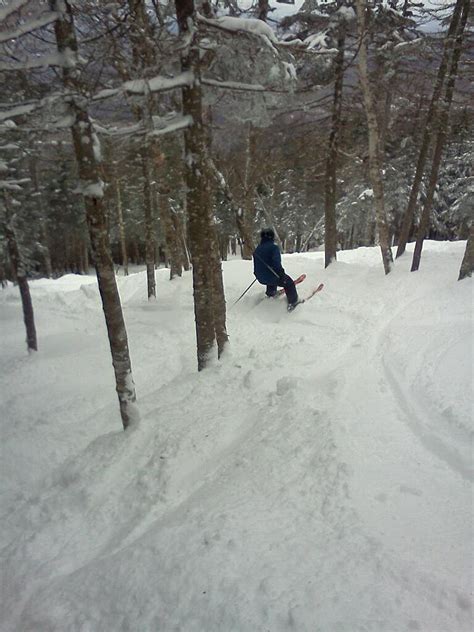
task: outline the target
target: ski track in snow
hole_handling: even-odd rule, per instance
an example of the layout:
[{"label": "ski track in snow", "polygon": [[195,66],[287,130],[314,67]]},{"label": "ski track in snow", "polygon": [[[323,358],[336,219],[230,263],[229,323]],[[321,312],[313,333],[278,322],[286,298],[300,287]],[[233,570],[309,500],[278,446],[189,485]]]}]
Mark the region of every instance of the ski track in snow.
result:
[{"label": "ski track in snow", "polygon": [[[470,551],[472,544],[470,385],[471,355],[462,343],[473,339],[469,316],[472,282],[455,282],[463,244],[428,244],[420,273],[408,275],[408,261],[397,262],[395,271],[385,279],[376,248],[339,254],[341,261],[322,272],[322,255],[293,255],[284,260],[290,274],[308,273],[302,295],[316,282],[325,281],[324,291],[289,315],[284,300],[260,301],[261,288],[247,296],[227,314],[232,348],[223,360],[200,374],[196,373],[190,276],[168,283],[165,271],[158,271],[158,301],[146,303],[144,274],[119,280],[143,422],[127,434],[120,431],[103,320],[96,286],[76,280],[32,283],[41,352],[29,359],[21,355],[22,332],[15,289],[8,289],[0,301],[0,317],[9,337],[1,356],[7,485],[2,497],[2,632],[126,630],[369,632],[412,630],[463,632],[472,629]],[[231,261],[223,266],[229,305],[251,270],[249,262]],[[454,382],[445,382],[451,368]]]}]

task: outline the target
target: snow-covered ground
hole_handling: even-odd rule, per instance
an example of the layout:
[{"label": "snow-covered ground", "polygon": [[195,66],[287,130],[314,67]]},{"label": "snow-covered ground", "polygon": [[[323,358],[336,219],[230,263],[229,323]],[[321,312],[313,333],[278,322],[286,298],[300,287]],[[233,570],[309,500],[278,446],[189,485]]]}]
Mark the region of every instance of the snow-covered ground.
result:
[{"label": "snow-covered ground", "polygon": [[[377,248],[340,252],[338,263],[323,271],[323,253],[285,256],[284,265],[292,276],[307,272],[301,295],[322,280],[326,289],[289,315],[283,299],[261,301],[262,289],[256,285],[227,315],[231,349],[223,361],[197,374],[190,274],[169,283],[167,270],[157,271],[158,300],[148,304],[144,272],[119,278],[142,420],[137,429],[122,432],[104,323],[95,279],[76,276],[31,282],[40,352],[27,356],[17,287],[0,291],[1,551],[1,632],[235,632],[328,632],[387,631],[466,632],[473,629],[471,604],[473,527],[472,496],[472,280],[456,281],[465,243],[426,243],[420,272],[411,274],[408,254],[386,278]],[[251,263],[233,259],[223,265],[228,306],[252,280]]]}]

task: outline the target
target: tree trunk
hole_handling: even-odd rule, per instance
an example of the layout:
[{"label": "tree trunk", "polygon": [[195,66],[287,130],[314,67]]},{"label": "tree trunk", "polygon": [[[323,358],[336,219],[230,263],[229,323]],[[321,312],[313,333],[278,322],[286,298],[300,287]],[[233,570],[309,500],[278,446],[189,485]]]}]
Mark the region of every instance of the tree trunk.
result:
[{"label": "tree trunk", "polygon": [[117,219],[118,223],[120,244],[121,250],[122,264],[125,276],[128,276],[129,273],[128,268],[128,258],[126,240],[125,227],[123,217],[122,199],[120,187],[120,182],[117,177],[115,180],[116,197],[117,211]]},{"label": "tree trunk", "polygon": [[247,260],[251,260],[255,246],[253,238],[253,232],[252,228],[255,215],[255,170],[254,159],[256,139],[255,130],[250,122],[248,126],[244,176],[242,184],[243,194],[242,206],[238,210],[236,217],[237,226],[242,240],[242,257]]},{"label": "tree trunk", "polygon": [[462,48],[463,35],[469,12],[470,4],[470,0],[463,0],[462,13],[456,37],[449,70],[445,95],[438,118],[438,130],[429,180],[426,199],[424,204],[421,218],[416,237],[416,242],[413,255],[411,271],[417,271],[419,268],[423,243],[429,229],[430,218],[439,171],[443,150],[445,145],[448,127],[449,113],[450,107],[452,102],[458,66]]},{"label": "tree trunk", "polygon": [[383,162],[385,160],[386,148],[386,139],[388,130],[390,126],[390,115],[393,99],[393,90],[396,64],[394,60],[393,45],[391,50],[384,48],[380,52],[378,63],[378,79],[375,80],[379,85],[381,94],[379,112],[380,144],[379,151]]},{"label": "tree trunk", "polygon": [[275,236],[275,241],[281,244],[281,240],[274,219],[272,211],[268,209],[265,203],[262,198],[256,187],[254,191],[259,201],[261,209],[265,217],[266,224],[274,230]]},{"label": "tree trunk", "polygon": [[410,193],[408,204],[403,217],[398,243],[396,258],[400,257],[405,251],[408,240],[413,226],[415,211],[429,148],[434,131],[437,117],[438,104],[442,91],[450,57],[460,18],[463,4],[466,0],[457,0],[453,13],[444,46],[442,58],[440,63],[434,88],[423,129],[423,136],[420,151],[417,162],[414,179]]},{"label": "tree trunk", "polygon": [[344,70],[345,26],[339,26],[338,43],[337,41],[338,51],[335,62],[335,81],[331,130],[328,145],[328,154],[326,164],[325,195],[325,269],[337,258],[336,199],[337,161],[342,104],[342,97]]},{"label": "tree trunk", "polygon": [[[211,212],[209,172],[206,163],[206,136],[203,124],[199,58],[199,51],[194,40],[197,33],[193,32],[194,10],[194,2],[190,0],[176,0],[175,5],[180,32],[190,39],[182,53],[182,71],[193,71],[195,79],[193,85],[182,89],[183,115],[192,117],[193,124],[184,131],[185,159],[186,204],[188,219],[188,233],[193,271],[194,305],[196,329],[198,370],[205,369],[210,360],[215,341],[217,340],[219,356],[227,341],[227,335],[225,327],[225,300],[223,295],[221,270],[217,268],[218,252]],[[219,309],[224,304],[224,314],[223,319]]]},{"label": "tree trunk", "polygon": [[381,251],[385,274],[391,271],[393,260],[389,242],[389,233],[384,204],[384,195],[379,151],[380,141],[376,112],[373,96],[368,74],[367,33],[367,2],[363,0],[356,0],[357,16],[360,41],[359,60],[359,72],[365,107],[368,127],[369,145],[369,171],[373,191],[377,226]]},{"label": "tree trunk", "polygon": [[168,256],[170,272],[170,280],[177,276],[182,277],[182,257],[179,236],[172,218],[172,211],[170,205],[170,188],[167,183],[168,179],[167,164],[167,159],[161,151],[156,140],[154,140],[151,147],[153,159],[155,178],[158,182],[156,201],[158,212],[165,241]]},{"label": "tree trunk", "polygon": [[172,212],[171,216],[177,237],[181,263],[184,270],[189,272],[190,268],[190,262],[186,240],[184,224],[181,214],[182,213]]},{"label": "tree trunk", "polygon": [[48,233],[46,225],[46,216],[41,192],[39,182],[37,160],[36,156],[30,156],[29,167],[33,187],[38,204],[40,217],[39,221],[40,231],[41,247],[40,249],[43,256],[46,274],[47,278],[52,278],[53,274],[51,260],[51,255],[48,243]]},{"label": "tree trunk", "polygon": [[154,225],[150,168],[148,152],[148,147],[144,147],[140,152],[142,170],[144,181],[143,187],[144,203],[145,239],[145,256],[147,276],[147,287],[148,299],[156,298],[155,263],[155,246]]},{"label": "tree trunk", "polygon": [[213,227],[213,245],[211,249],[211,268],[213,272],[212,280],[213,286],[213,297],[214,301],[213,305],[214,313],[214,330],[218,351],[218,358],[220,358],[225,349],[228,339],[226,327],[226,306],[224,289],[222,271],[222,267],[219,250],[217,229],[215,225]]},{"label": "tree trunk", "polygon": [[258,0],[258,8],[257,13],[258,19],[259,19],[266,22],[270,8],[269,0]]},{"label": "tree trunk", "polygon": [[[103,202],[103,184],[99,177],[100,153],[97,138],[82,99],[72,96],[69,101],[74,121],[71,127],[74,149],[83,193],[92,251],[108,334],[123,427],[127,428],[131,423],[138,420],[138,411],[135,404],[136,394],[132,374],[127,335],[110,250],[106,212]],[[71,8],[68,0],[50,0],[51,9],[59,13],[60,17],[55,23],[55,33],[59,53],[77,53],[77,45]],[[64,87],[74,95],[80,87],[77,83],[77,71],[63,68]]]},{"label": "tree trunk", "polygon": [[159,191],[159,214],[163,230],[169,259],[170,273],[170,280],[177,276],[182,277],[182,268],[180,247],[177,233],[173,222],[169,199],[170,189],[165,186],[160,186]]},{"label": "tree trunk", "polygon": [[[254,247],[252,235],[248,226],[246,213],[243,208],[238,206],[230,189],[223,175],[218,171],[212,158],[208,157],[208,168],[210,175],[214,180],[217,186],[225,198],[234,214],[238,231],[242,244],[242,259],[252,260]],[[247,194],[245,194],[245,202],[247,198]]]},{"label": "tree trunk", "polygon": [[[128,8],[130,13],[129,34],[132,54],[133,66],[142,76],[154,64],[156,52],[153,41],[153,26],[148,14],[145,0],[128,0]],[[145,247],[145,258],[147,277],[147,294],[149,300],[156,297],[155,265],[156,261],[156,248],[154,231],[153,204],[151,186],[151,171],[149,161],[150,144],[147,139],[140,151],[140,159],[144,181],[143,189],[144,203]],[[145,97],[146,102],[144,106],[132,102],[132,109],[137,120],[143,123],[145,129],[149,130],[153,127],[152,120],[152,113],[153,101],[149,90]],[[119,63],[116,67],[123,81],[130,79],[129,70]]]},{"label": "tree trunk", "polygon": [[228,257],[229,241],[228,235],[224,233],[219,233],[218,236],[220,257],[222,261],[227,261]]},{"label": "tree trunk", "polygon": [[474,270],[474,223],[472,223],[470,229],[465,251],[460,270],[458,280],[462,280],[467,277],[471,277]]},{"label": "tree trunk", "polygon": [[21,298],[24,322],[26,330],[26,336],[27,348],[29,352],[38,350],[33,308],[26,271],[19,249],[13,223],[14,219],[11,214],[7,195],[5,192],[4,199],[6,214],[6,218],[4,226],[4,230],[6,235],[7,247],[11,264],[13,275],[17,282],[19,287]]},{"label": "tree trunk", "polygon": [[89,260],[89,246],[87,237],[85,237],[84,236],[82,245],[83,253],[84,266],[85,274],[88,274],[89,272],[90,265]]}]

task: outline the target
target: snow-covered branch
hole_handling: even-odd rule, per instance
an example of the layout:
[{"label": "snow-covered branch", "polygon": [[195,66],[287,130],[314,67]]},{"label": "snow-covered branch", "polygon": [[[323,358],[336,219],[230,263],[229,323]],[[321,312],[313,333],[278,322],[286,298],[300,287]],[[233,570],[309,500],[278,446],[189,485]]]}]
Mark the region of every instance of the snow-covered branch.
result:
[{"label": "snow-covered branch", "polygon": [[182,116],[181,114],[171,113],[162,117],[157,116],[153,116],[152,120],[154,129],[150,130],[146,129],[141,122],[125,127],[113,127],[107,128],[103,126],[95,125],[96,131],[107,136],[114,137],[121,137],[135,135],[139,135],[160,136],[178,131],[186,128],[192,125],[193,121],[191,116]]},{"label": "snow-covered branch", "polygon": [[10,4],[6,7],[0,8],[0,23],[8,17],[28,4],[31,0],[11,0]]},{"label": "snow-covered branch", "polygon": [[71,68],[75,66],[76,62],[76,56],[69,51],[68,53],[61,53],[57,52],[39,57],[26,59],[18,62],[0,62],[0,71],[10,71],[27,70],[51,67],[56,67]]},{"label": "snow-covered branch", "polygon": [[308,50],[316,49],[320,52],[333,52],[337,53],[337,49],[332,49],[327,46],[327,32],[322,32],[320,33],[312,34],[305,39],[303,43]]},{"label": "snow-covered branch", "polygon": [[0,181],[0,190],[17,191],[22,191],[22,185],[30,182],[30,178],[22,178],[24,179],[12,180],[6,180]]},{"label": "snow-covered branch", "polygon": [[194,76],[192,72],[184,72],[174,77],[170,78],[158,76],[148,79],[140,79],[128,81],[122,84],[121,89],[128,94],[134,95],[138,95],[158,92],[162,92],[184,87],[191,86],[194,80]]},{"label": "snow-covered branch", "polygon": [[149,132],[149,135],[154,136],[159,136],[185,129],[193,124],[193,120],[191,116],[188,115],[184,116],[177,114],[165,117],[153,117],[153,123],[154,127],[153,131]]},{"label": "snow-covered branch", "polygon": [[130,95],[144,95],[149,93],[162,92],[168,91],[192,85],[194,80],[194,76],[192,72],[184,72],[174,77],[168,78],[169,77],[158,76],[148,79],[139,79],[127,81],[115,89],[105,89],[97,93],[92,97],[93,101],[98,101],[113,97],[123,93]]},{"label": "snow-covered branch", "polygon": [[19,105],[7,110],[0,110],[0,121],[4,121],[15,117],[25,115],[30,113],[38,108],[38,103],[29,103],[31,104]]},{"label": "snow-covered branch", "polygon": [[197,17],[198,22],[230,33],[243,32],[259,38],[268,46],[274,49],[279,42],[272,28],[265,22],[258,19],[246,18],[242,18],[226,16],[212,19],[206,18],[199,13]]},{"label": "snow-covered branch", "polygon": [[245,91],[261,92],[266,91],[274,91],[263,86],[258,84],[248,84],[239,82],[225,81],[220,81],[206,78],[202,78],[200,82],[204,85],[215,87],[228,90]]},{"label": "snow-covered branch", "polygon": [[403,51],[404,53],[407,49],[411,49],[412,47],[416,47],[424,43],[424,39],[422,38],[417,38],[410,41],[407,41],[396,44],[393,50],[397,52]]},{"label": "snow-covered branch", "polygon": [[24,35],[32,32],[40,28],[42,28],[56,21],[60,16],[60,14],[56,12],[48,12],[41,17],[33,21],[29,21],[17,27],[16,30],[0,32],[0,43],[6,42],[12,39],[15,39]]},{"label": "snow-covered branch", "polygon": [[[319,46],[317,54],[336,54],[338,49],[328,48],[325,42],[321,42],[321,36],[311,36],[304,41],[298,39],[294,39],[289,41],[282,41],[277,38],[272,28],[266,23],[258,19],[231,17],[222,17],[210,19],[198,14],[198,21],[210,27],[216,28],[229,33],[245,33],[260,38],[263,42],[274,50],[278,47],[287,48],[296,48],[314,52],[314,47]],[[316,42],[314,38],[318,38]]]}]

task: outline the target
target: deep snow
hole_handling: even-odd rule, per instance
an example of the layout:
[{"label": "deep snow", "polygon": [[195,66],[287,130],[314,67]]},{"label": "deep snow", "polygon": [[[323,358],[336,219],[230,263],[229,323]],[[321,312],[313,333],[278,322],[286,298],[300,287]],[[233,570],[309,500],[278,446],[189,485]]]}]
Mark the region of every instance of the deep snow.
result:
[{"label": "deep snow", "polygon": [[[82,631],[311,632],[403,631],[460,632],[471,630],[473,516],[472,509],[472,280],[456,281],[465,243],[426,243],[420,272],[409,273],[410,255],[398,262],[393,273],[385,277],[377,248],[340,252],[338,263],[323,271],[323,253],[285,256],[284,265],[292,276],[307,272],[301,295],[323,280],[326,289],[289,315],[283,299],[261,301],[262,289],[256,286],[227,314],[231,348],[225,359],[198,375],[196,369],[191,276],[169,282],[166,269],[157,271],[158,300],[148,304],[144,272],[119,279],[142,418],[139,428],[122,432],[102,312],[94,278],[74,276],[31,282],[40,351],[28,357],[17,287],[0,291],[0,409],[2,452],[0,629],[4,632]],[[223,264],[227,301],[230,306],[252,279],[250,262],[235,260]]]}]

